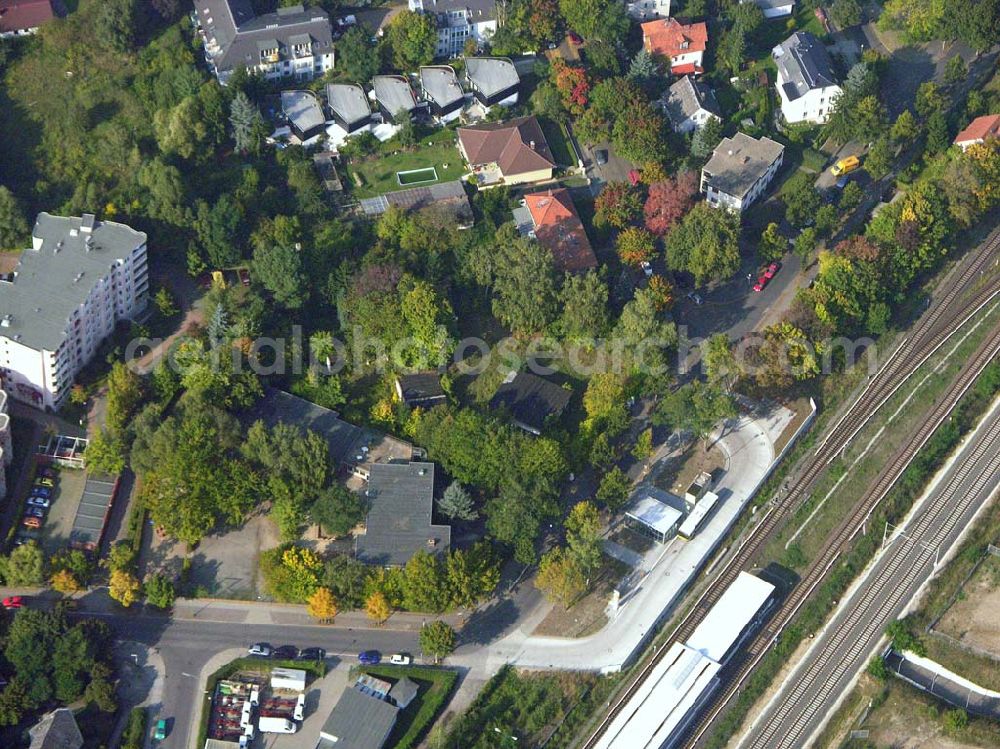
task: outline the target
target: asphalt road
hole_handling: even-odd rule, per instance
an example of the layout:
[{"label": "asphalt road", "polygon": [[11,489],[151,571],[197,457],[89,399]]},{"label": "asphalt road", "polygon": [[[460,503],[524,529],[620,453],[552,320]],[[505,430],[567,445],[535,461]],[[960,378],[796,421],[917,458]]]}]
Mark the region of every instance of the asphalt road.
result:
[{"label": "asphalt road", "polygon": [[159,616],[125,616],[88,613],[88,617],[101,616],[122,639],[140,642],[156,649],[165,662],[163,703],[158,716],[172,721],[171,734],[158,745],[164,749],[188,749],[196,737],[187,734],[204,697],[198,691],[200,670],[217,653],[235,647],[247,647],[256,642],[265,641],[274,645],[293,644],[299,647],[322,647],[327,650],[328,658],[353,660],[361,650],[376,649],[386,653],[401,651],[419,653],[418,633],[386,629],[365,631],[305,626],[240,624],[209,621],[179,621]]},{"label": "asphalt road", "polygon": [[944,555],[981,506],[1000,487],[1000,407],[995,407],[974,434],[966,440],[953,463],[900,533],[891,533],[885,550],[866,577],[840,607],[829,625],[817,636],[813,646],[784,683],[782,689],[762,711],[739,747],[773,749],[806,747],[836,708],[841,696],[852,687],[855,677],[878,647],[887,624],[896,618],[930,576],[938,559]]}]

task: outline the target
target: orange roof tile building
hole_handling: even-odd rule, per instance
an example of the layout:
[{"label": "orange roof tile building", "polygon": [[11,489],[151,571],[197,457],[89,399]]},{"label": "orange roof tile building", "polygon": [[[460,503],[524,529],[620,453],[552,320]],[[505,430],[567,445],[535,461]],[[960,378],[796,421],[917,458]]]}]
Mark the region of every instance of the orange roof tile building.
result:
[{"label": "orange roof tile building", "polygon": [[552,252],[556,268],[561,271],[575,273],[597,267],[597,259],[587,236],[568,189],[558,188],[525,195],[525,206],[530,213],[534,227],[533,232],[537,241]]},{"label": "orange roof tile building", "polygon": [[684,25],[673,18],[665,18],[641,24],[644,48],[654,56],[669,59],[672,73],[679,74],[703,73],[703,58],[707,45],[708,36],[706,23],[702,22]]},{"label": "orange roof tile building", "polygon": [[983,142],[989,138],[1000,138],[1000,113],[977,117],[962,131],[955,137],[954,144],[962,148],[963,152],[972,145]]}]

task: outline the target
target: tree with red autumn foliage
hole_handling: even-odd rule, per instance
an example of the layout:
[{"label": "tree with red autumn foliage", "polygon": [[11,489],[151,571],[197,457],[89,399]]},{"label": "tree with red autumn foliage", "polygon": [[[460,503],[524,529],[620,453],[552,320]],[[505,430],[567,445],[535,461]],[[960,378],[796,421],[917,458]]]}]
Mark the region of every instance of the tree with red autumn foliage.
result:
[{"label": "tree with red autumn foliage", "polygon": [[595,208],[594,223],[598,226],[613,226],[617,228],[624,228],[640,215],[641,207],[641,201],[636,191],[628,184],[624,182],[613,182],[606,184],[595,200]]},{"label": "tree with red autumn foliage", "polygon": [[659,236],[665,235],[694,205],[698,192],[698,178],[694,172],[687,171],[679,174],[673,179],[653,184],[649,188],[648,195],[644,208],[645,228]]},{"label": "tree with red autumn foliage", "polygon": [[589,100],[590,84],[585,69],[570,66],[557,59],[551,67],[551,80],[561,95],[563,107],[571,114],[578,116],[583,113]]},{"label": "tree with red autumn foliage", "polygon": [[638,265],[643,262],[649,262],[653,258],[655,251],[655,239],[652,233],[639,227],[630,227],[619,233],[617,241],[618,254],[623,263],[633,265]]},{"label": "tree with red autumn foliage", "polygon": [[879,246],[863,235],[855,235],[844,240],[838,243],[835,248],[836,253],[849,259],[868,262],[874,262],[879,258],[880,250]]}]

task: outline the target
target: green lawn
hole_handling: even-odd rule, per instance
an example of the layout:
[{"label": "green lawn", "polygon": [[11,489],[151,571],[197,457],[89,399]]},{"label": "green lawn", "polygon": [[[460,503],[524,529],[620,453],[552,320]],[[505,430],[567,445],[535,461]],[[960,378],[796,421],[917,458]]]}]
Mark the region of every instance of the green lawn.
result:
[{"label": "green lawn", "polygon": [[358,671],[374,676],[396,680],[406,676],[418,685],[418,693],[414,701],[398,714],[398,718],[386,745],[386,749],[410,749],[416,747],[437,716],[444,708],[450,696],[458,675],[455,671],[443,668],[416,666],[397,666],[382,665],[362,668]]},{"label": "green lawn", "polygon": [[[347,181],[356,197],[365,198],[403,189],[397,179],[397,172],[434,168],[439,182],[457,179],[465,172],[465,166],[455,144],[455,134],[449,130],[437,130],[411,150],[402,150],[397,146],[361,160],[355,159],[346,167],[349,174]],[[361,185],[357,184],[354,179],[355,173],[361,177]],[[420,184],[427,185],[434,182],[428,181]]]},{"label": "green lawn", "polygon": [[575,166],[577,162],[567,138],[565,126],[559,123],[543,118],[538,119],[553,157],[558,165],[564,167],[570,167]]}]

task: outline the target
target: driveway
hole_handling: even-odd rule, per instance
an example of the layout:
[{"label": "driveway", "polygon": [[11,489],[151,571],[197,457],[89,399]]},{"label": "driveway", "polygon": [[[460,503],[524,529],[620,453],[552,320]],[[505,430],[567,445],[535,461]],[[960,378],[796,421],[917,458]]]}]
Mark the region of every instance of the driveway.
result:
[{"label": "driveway", "polygon": [[[628,172],[636,168],[631,162],[617,155],[610,143],[601,143],[594,146],[582,146],[582,150],[585,172],[591,180],[591,191],[594,196],[598,194],[605,184],[609,182],[626,182],[628,178]],[[607,164],[598,164],[594,151],[604,149],[608,154]]]}]

